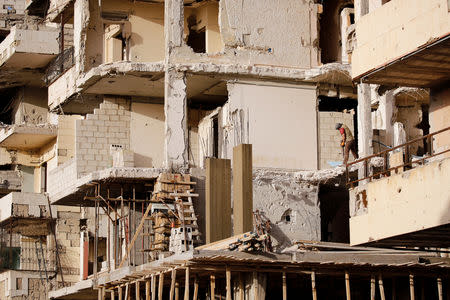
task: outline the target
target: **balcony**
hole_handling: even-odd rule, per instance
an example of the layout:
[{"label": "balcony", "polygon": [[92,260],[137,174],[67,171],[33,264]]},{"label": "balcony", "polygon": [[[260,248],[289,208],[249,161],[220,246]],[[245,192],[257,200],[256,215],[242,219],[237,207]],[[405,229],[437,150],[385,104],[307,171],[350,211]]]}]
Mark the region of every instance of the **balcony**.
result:
[{"label": "balcony", "polygon": [[35,150],[39,149],[50,142],[57,137],[57,129],[53,126],[13,125],[0,130],[0,146],[12,150]]},{"label": "balcony", "polygon": [[352,54],[352,76],[355,81],[361,81],[365,83],[419,87],[432,87],[440,84],[448,79],[450,72],[450,22],[448,0],[393,0],[363,17],[356,23],[356,31],[357,47]]},{"label": "balcony", "polygon": [[58,38],[59,34],[57,31],[41,30],[29,30],[13,27],[10,33],[0,45],[0,65],[1,69],[38,69],[46,66],[59,52]]},{"label": "balcony", "polygon": [[[0,199],[0,226],[9,231],[15,233],[28,236],[39,236],[49,234],[49,230],[48,225],[50,221],[50,217],[49,204],[47,198],[44,194],[34,193],[27,193],[13,192]],[[52,212],[55,217],[57,212]]]},{"label": "balcony", "polygon": [[[379,153],[353,162],[347,166],[348,170],[358,164],[365,175],[355,181],[349,177],[348,181],[352,188],[350,192],[350,244],[355,245],[386,246],[397,246],[450,247],[450,187],[448,179],[450,178],[450,126],[439,131]],[[373,170],[369,169],[367,161],[377,156],[382,157],[384,161],[384,166]],[[421,143],[428,152],[422,156],[416,156],[412,154],[410,149],[414,149],[414,143]],[[444,138],[447,142],[447,146],[438,148],[433,152],[437,140],[443,142]],[[358,182],[359,186],[353,188]]]}]

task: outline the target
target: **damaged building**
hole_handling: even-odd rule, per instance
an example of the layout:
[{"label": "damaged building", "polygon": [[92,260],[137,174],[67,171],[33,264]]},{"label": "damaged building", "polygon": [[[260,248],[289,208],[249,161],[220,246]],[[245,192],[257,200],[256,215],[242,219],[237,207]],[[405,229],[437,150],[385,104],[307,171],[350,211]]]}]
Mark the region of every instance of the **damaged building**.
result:
[{"label": "damaged building", "polygon": [[[0,299],[228,299],[293,299],[300,296],[310,299],[447,299],[450,295],[449,225],[450,187],[449,53],[450,3],[444,0],[133,0],[0,0],[0,84],[2,103],[0,118]],[[343,166],[344,150],[336,123],[344,124],[354,134],[358,155]]]}]

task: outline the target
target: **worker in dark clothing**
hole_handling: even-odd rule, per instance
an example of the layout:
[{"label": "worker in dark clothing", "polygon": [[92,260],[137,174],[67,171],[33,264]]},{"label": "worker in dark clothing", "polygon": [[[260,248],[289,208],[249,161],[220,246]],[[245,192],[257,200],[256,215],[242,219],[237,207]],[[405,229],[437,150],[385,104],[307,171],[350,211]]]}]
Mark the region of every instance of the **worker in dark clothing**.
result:
[{"label": "worker in dark clothing", "polygon": [[346,125],[341,123],[337,123],[335,127],[340,133],[342,138],[341,142],[341,146],[344,147],[344,159],[343,164],[346,165],[349,157],[349,152],[351,151],[355,159],[359,158],[356,152],[356,143],[354,138],[350,130]]}]

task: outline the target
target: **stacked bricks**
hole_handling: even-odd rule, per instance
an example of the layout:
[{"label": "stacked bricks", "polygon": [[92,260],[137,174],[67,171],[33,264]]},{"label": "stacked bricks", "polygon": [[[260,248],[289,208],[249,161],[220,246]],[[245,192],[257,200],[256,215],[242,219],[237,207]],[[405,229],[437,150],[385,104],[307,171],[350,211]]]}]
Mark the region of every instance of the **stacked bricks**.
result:
[{"label": "stacked bricks", "polygon": [[[100,108],[94,110],[94,114],[88,114],[85,120],[76,120],[76,148],[77,168],[78,178],[88,173],[107,168],[112,166],[112,158],[110,151],[112,145],[120,146],[125,152],[129,152],[130,146],[130,121],[131,117],[130,106],[130,102],[122,98],[109,97],[105,97],[104,101],[100,104]],[[133,167],[134,163],[132,155],[124,155],[124,167]]]},{"label": "stacked bricks", "polygon": [[[351,130],[353,135],[355,136],[353,123],[354,113],[352,112],[319,112],[319,121],[320,127],[319,132],[320,154],[320,169],[324,169],[333,167],[327,162],[330,161],[336,162],[337,161],[343,162],[343,158],[342,147],[340,146],[341,136],[338,130],[335,129],[335,124],[340,123],[344,124]],[[349,155],[349,160],[350,162],[353,158],[352,154]]]},{"label": "stacked bricks", "polygon": [[[66,284],[71,283],[75,283],[79,281],[79,270],[80,248],[80,218],[81,214],[79,208],[67,207],[62,207],[58,207],[56,227],[56,239],[57,237],[59,256],[62,270]],[[48,237],[48,249],[54,249],[54,237]],[[59,274],[57,279],[59,287],[62,287],[61,278]]]},{"label": "stacked bricks", "polygon": [[77,176],[76,161],[73,157],[73,159],[67,161],[53,170],[49,171],[47,180],[48,180],[47,190],[49,195],[53,196],[64,191],[76,183]]}]

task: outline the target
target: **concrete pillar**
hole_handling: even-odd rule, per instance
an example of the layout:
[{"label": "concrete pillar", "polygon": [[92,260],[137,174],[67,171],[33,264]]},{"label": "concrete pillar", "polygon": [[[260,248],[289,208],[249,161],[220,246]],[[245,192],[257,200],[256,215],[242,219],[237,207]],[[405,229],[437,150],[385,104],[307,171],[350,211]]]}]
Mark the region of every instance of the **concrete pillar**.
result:
[{"label": "concrete pillar", "polygon": [[[358,152],[359,158],[363,158],[373,153],[372,141],[373,135],[372,125],[371,108],[371,89],[369,84],[358,84],[358,102],[357,113],[358,135]],[[359,175],[360,179],[363,175],[362,170],[361,169]]]},{"label": "concrete pillar", "polygon": [[165,97],[164,101],[165,119],[165,168],[174,171],[182,171],[188,168],[188,143],[187,114],[187,110],[186,79],[184,73],[177,72],[172,70],[166,70],[165,77]]},{"label": "concrete pillar", "polygon": [[182,171],[188,168],[188,142],[187,119],[187,106],[186,79],[184,74],[174,70],[171,65],[171,60],[174,48],[181,46],[183,41],[184,19],[184,11],[183,0],[174,0],[170,1],[165,1],[165,24],[164,28],[165,32],[165,124],[165,168],[175,171]]},{"label": "concrete pillar", "polygon": [[362,16],[366,15],[369,11],[369,0],[356,0],[354,1],[355,17],[355,21],[358,22],[358,21]]}]

